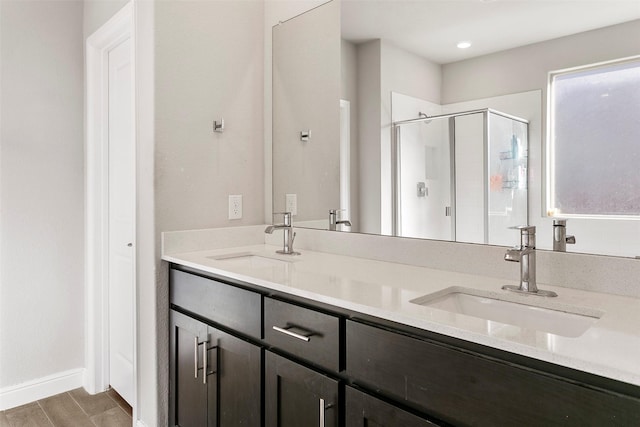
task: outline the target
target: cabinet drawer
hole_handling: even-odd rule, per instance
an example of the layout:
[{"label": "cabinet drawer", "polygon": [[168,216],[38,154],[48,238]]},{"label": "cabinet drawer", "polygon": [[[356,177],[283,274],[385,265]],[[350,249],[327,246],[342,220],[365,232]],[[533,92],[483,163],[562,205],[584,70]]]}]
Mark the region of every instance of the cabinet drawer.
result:
[{"label": "cabinet drawer", "polygon": [[265,331],[264,336],[267,343],[305,360],[336,372],[340,371],[339,354],[340,332],[340,321],[338,317],[326,314],[285,302],[266,297],[264,301],[265,319],[264,323]]},{"label": "cabinet drawer", "polygon": [[224,326],[256,338],[261,338],[261,327],[262,307],[260,294],[210,279],[172,269],[170,269],[170,303]]},{"label": "cabinet drawer", "polygon": [[583,384],[563,380],[543,373],[479,355],[348,320],[346,330],[346,373],[362,386],[367,386],[409,406],[422,410],[437,418],[455,425],[540,425],[587,426],[640,425],[640,401],[631,397],[614,394]]},{"label": "cabinet drawer", "polygon": [[437,425],[415,415],[363,392],[346,385],[345,389],[346,427],[388,426],[419,427],[433,427]]}]

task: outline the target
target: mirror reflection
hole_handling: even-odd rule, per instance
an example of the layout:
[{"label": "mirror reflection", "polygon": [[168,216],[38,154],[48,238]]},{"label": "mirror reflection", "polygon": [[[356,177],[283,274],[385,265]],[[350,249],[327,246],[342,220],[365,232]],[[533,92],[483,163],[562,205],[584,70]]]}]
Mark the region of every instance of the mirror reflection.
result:
[{"label": "mirror reflection", "polygon": [[[546,90],[550,71],[640,54],[640,10],[629,2],[608,1],[546,2],[491,2],[333,1],[273,28],[273,211],[294,210],[296,226],[512,246],[517,238],[507,227],[527,223],[539,226],[538,240],[540,248],[552,248],[552,219],[546,217],[545,195],[544,150]],[[636,256],[627,248],[619,251],[615,236],[606,249],[588,219],[571,218],[566,228],[578,237],[575,251]],[[455,46],[462,40],[472,44],[464,50]],[[638,233],[638,220],[625,224]],[[312,35],[316,28],[321,29],[321,36]]]}]

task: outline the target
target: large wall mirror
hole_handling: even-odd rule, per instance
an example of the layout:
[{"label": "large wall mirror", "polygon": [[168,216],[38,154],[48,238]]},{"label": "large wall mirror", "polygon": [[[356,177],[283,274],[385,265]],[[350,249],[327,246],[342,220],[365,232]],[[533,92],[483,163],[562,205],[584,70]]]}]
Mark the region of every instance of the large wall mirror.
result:
[{"label": "large wall mirror", "polygon": [[[538,227],[538,248],[552,249],[553,229],[545,201],[545,169],[547,93],[550,72],[640,55],[640,5],[633,1],[403,1],[333,0],[273,27],[273,210],[294,212],[295,226],[365,233],[502,245],[517,244],[517,234],[508,227],[527,223]],[[577,239],[570,251],[628,256],[639,256],[640,213],[622,218],[569,218],[566,231]]]}]

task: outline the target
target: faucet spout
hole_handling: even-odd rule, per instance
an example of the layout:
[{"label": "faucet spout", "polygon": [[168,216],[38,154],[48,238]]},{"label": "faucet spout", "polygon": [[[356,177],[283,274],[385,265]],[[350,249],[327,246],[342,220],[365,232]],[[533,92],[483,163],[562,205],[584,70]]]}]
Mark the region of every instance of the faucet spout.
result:
[{"label": "faucet spout", "polygon": [[344,225],[349,227],[353,226],[352,225],[350,221],[345,219],[343,220],[338,220],[338,212],[344,211],[344,209],[332,209],[330,210],[329,211],[329,230],[334,231],[336,231],[338,225]]},{"label": "faucet spout", "polygon": [[504,258],[505,261],[516,262],[521,262],[523,256],[533,254],[533,249],[520,246],[515,246],[515,247],[507,249]]},{"label": "faucet spout", "polygon": [[283,224],[273,224],[275,225],[270,225],[265,228],[265,233],[270,234],[272,234],[275,230],[282,229],[289,227]]}]

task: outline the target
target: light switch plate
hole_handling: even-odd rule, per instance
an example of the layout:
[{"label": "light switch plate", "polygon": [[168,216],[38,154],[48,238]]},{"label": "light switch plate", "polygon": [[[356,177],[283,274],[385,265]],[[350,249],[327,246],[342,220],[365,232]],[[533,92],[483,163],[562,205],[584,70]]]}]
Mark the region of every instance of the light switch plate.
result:
[{"label": "light switch plate", "polygon": [[242,219],[242,195],[229,195],[228,212],[228,219]]},{"label": "light switch plate", "polygon": [[297,194],[286,194],[285,197],[286,201],[285,202],[285,210],[286,212],[290,212],[293,216],[297,215]]}]

